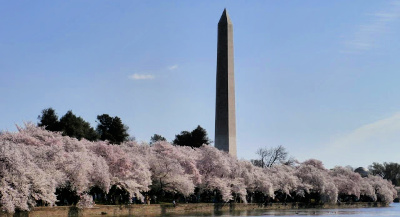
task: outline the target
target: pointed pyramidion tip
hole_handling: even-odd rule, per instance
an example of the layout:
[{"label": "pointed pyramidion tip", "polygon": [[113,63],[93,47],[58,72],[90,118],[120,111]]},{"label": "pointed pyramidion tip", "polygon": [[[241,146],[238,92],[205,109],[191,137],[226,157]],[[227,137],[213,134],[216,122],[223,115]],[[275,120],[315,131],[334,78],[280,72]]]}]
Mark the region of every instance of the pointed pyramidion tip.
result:
[{"label": "pointed pyramidion tip", "polygon": [[230,24],[232,23],[230,17],[226,8],[224,8],[224,10],[219,21],[219,23],[226,23]]}]

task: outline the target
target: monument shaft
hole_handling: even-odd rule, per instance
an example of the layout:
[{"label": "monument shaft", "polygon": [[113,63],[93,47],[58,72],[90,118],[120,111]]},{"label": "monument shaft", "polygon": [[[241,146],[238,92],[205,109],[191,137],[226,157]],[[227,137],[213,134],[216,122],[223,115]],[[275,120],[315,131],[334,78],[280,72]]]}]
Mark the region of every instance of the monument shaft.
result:
[{"label": "monument shaft", "polygon": [[217,57],[216,89],[216,103],[215,126],[215,147],[219,149],[230,153],[231,155],[236,157],[237,153],[236,144],[236,126],[235,103],[235,94],[234,71],[234,62],[233,39],[233,26],[229,16],[225,8],[218,24],[218,34]]}]

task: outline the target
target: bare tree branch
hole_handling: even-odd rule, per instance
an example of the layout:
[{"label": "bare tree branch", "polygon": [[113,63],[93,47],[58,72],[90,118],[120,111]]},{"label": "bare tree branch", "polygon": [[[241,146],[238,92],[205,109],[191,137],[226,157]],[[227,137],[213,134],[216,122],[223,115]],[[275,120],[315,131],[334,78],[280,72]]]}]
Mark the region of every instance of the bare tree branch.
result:
[{"label": "bare tree branch", "polygon": [[263,168],[267,167],[271,167],[276,164],[278,163],[287,164],[292,164],[295,162],[294,158],[290,158],[287,162],[288,153],[284,147],[280,145],[280,146],[273,148],[259,148],[256,153],[259,157],[259,159],[253,160],[250,161],[254,164],[252,165],[258,166]]}]

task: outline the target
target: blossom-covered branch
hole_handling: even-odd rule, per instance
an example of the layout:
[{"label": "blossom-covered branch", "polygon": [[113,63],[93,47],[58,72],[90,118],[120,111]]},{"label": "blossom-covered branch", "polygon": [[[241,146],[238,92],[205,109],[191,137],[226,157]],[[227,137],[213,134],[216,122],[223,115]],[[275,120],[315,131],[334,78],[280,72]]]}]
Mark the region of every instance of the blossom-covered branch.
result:
[{"label": "blossom-covered branch", "polygon": [[137,143],[133,141],[124,142],[120,145],[113,145],[103,141],[92,142],[84,139],[80,140],[49,131],[29,123],[22,127],[18,127],[18,132],[3,132],[0,136],[0,208],[8,213],[17,210],[29,210],[38,204],[53,206],[57,201],[59,189],[68,189],[76,194],[79,201],[76,205],[81,208],[93,206],[93,197],[97,196],[89,194],[95,187],[106,194],[112,189],[118,189],[125,192],[131,198],[145,199],[145,195],[151,191],[182,195],[188,197],[206,192],[213,192],[226,202],[238,198],[245,203],[256,195],[262,195],[265,200],[281,198],[294,200],[314,196],[321,202],[336,203],[341,197],[348,196],[389,203],[397,196],[393,185],[379,176],[371,176],[363,178],[357,173],[342,167],[336,167],[331,170],[325,169],[321,161],[311,159],[293,166],[279,165],[263,168],[253,166],[249,161],[239,160],[209,145],[194,148],[183,146],[176,146],[164,141],[155,142],[152,146]]}]

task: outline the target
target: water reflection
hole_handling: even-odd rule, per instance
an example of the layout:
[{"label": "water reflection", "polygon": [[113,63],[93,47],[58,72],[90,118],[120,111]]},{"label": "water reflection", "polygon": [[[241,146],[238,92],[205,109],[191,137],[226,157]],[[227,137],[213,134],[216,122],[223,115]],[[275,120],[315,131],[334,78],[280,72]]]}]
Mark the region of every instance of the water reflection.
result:
[{"label": "water reflection", "polygon": [[378,208],[368,208],[346,209],[307,209],[285,210],[258,210],[236,211],[226,211],[210,213],[195,213],[187,215],[168,215],[171,216],[284,216],[288,217],[309,216],[318,216],[322,217],[326,216],[355,217],[362,217],[371,216],[382,217],[393,216],[400,217],[400,203],[393,203],[390,207]]},{"label": "water reflection", "polygon": [[[305,209],[283,210],[254,210],[232,211],[220,211],[197,213],[175,214],[164,214],[161,216],[179,217],[184,216],[188,216],[192,217],[197,216],[227,216],[225,217],[234,216],[284,216],[288,217],[309,216],[332,217],[330,216],[349,217],[384,217],[393,216],[400,217],[400,203],[392,203],[390,207],[378,208],[368,208],[346,209]],[[68,214],[68,217],[89,217],[81,214],[77,209],[71,209]],[[27,211],[23,213],[16,213],[13,215],[5,215],[8,217],[31,217]],[[133,215],[121,216],[117,217],[134,217],[139,215]],[[115,216],[113,215],[96,215],[101,217],[108,216]],[[90,215],[90,217],[95,217],[96,216]],[[41,217],[39,216],[35,215],[35,217]],[[46,217],[51,217],[49,216],[43,216]]]}]

